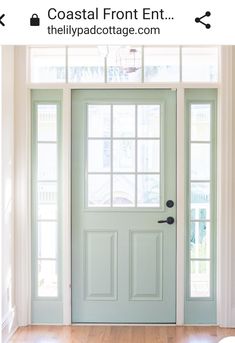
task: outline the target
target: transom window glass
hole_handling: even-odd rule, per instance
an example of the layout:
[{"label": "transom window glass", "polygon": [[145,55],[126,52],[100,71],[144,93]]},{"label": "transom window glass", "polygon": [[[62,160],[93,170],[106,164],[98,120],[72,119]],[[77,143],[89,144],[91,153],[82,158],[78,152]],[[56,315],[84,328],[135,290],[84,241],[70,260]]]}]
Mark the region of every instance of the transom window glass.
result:
[{"label": "transom window glass", "polygon": [[87,193],[87,207],[160,207],[160,166],[161,162],[160,151],[161,142],[160,125],[160,113],[161,109],[159,104],[138,105],[136,104],[109,104],[105,105],[93,104],[89,104],[87,110],[87,178],[88,182]]},{"label": "transom window glass", "polygon": [[145,82],[179,82],[180,78],[180,51],[179,47],[174,47],[170,48],[166,47],[144,47],[144,78]]},{"label": "transom window glass", "polygon": [[142,76],[142,51],[140,47],[130,46],[132,47],[120,46],[109,46],[107,53],[107,82],[141,82]]},{"label": "transom window glass", "polygon": [[100,51],[97,47],[86,47],[82,48],[68,48],[68,81],[71,82],[89,82],[87,83],[94,82],[104,82],[105,78],[105,67],[104,58]]},{"label": "transom window glass", "polygon": [[186,47],[168,46],[164,47],[156,46],[87,46],[85,47],[30,47],[30,81],[33,83],[118,83],[139,83],[190,82],[207,82],[212,83],[218,81],[219,47]]},{"label": "transom window glass", "polygon": [[31,82],[36,83],[43,83],[41,82],[47,83],[51,82],[52,83],[66,83],[66,48],[49,48],[47,47],[43,48],[30,48],[30,64],[31,68],[30,70]]},{"label": "transom window glass", "polygon": [[218,49],[215,47],[182,47],[182,80],[188,82],[186,81],[193,82],[214,82],[218,81]]}]

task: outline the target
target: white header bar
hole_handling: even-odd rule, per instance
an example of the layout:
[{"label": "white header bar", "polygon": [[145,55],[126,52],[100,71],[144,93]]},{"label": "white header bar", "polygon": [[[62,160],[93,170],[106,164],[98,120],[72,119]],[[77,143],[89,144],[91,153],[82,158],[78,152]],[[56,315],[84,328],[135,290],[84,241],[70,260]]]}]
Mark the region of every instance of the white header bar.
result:
[{"label": "white header bar", "polygon": [[213,44],[224,45],[235,44],[235,31],[234,8],[232,0],[198,0],[194,1],[186,0],[162,0],[134,1],[120,0],[116,2],[104,0],[96,1],[91,0],[77,1],[73,0],[68,2],[63,0],[38,2],[25,0],[18,1],[14,0],[2,1],[0,7],[0,44],[64,44],[68,45],[91,44],[103,44],[174,45],[183,44],[187,45],[206,44]]}]

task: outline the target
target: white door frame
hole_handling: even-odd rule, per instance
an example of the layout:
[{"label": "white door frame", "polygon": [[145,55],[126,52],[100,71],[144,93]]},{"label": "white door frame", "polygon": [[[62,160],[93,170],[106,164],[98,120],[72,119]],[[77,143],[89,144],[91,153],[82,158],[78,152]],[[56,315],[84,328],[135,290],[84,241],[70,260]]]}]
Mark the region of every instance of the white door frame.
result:
[{"label": "white door frame", "polygon": [[185,197],[184,154],[184,88],[219,88],[218,137],[218,261],[217,265],[218,275],[218,324],[224,326],[235,325],[235,311],[232,319],[231,295],[232,291],[231,275],[232,247],[232,217],[233,213],[232,198],[232,76],[232,47],[225,46],[221,48],[221,81],[215,84],[203,83],[178,83],[143,85],[135,85],[79,84],[69,85],[47,84],[31,84],[27,82],[27,46],[15,47],[15,128],[15,187],[15,230],[16,234],[15,251],[16,274],[15,278],[16,290],[16,306],[18,317],[18,325],[23,326],[31,323],[30,299],[31,267],[30,263],[31,245],[31,211],[30,207],[31,197],[30,173],[31,168],[30,129],[31,125],[30,114],[30,89],[63,89],[63,146],[62,150],[63,158],[63,256],[63,325],[71,325],[71,241],[71,217],[70,213],[71,203],[71,168],[71,110],[71,89],[118,88],[177,88],[177,203],[182,205],[177,207],[177,298],[176,302],[177,314],[177,320],[176,325],[184,325],[184,285],[185,215],[184,211]]}]

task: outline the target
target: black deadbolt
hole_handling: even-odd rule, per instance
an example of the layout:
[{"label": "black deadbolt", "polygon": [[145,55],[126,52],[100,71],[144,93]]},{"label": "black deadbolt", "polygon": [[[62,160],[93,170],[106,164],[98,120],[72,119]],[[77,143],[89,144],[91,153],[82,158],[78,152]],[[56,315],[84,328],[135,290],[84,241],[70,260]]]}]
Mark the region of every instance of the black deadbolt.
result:
[{"label": "black deadbolt", "polygon": [[174,201],[170,200],[169,199],[166,203],[166,205],[168,208],[172,208],[174,205]]}]

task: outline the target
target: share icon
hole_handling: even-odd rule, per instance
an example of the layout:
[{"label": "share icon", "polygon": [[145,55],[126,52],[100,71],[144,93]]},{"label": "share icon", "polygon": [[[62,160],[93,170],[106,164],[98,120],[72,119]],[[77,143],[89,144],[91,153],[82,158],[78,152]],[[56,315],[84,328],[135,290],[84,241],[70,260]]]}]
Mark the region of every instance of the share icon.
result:
[{"label": "share icon", "polygon": [[196,17],[195,20],[196,23],[200,23],[204,25],[208,30],[209,28],[210,30],[211,26],[208,22],[207,24],[202,21],[203,18],[211,16],[211,12],[207,11],[202,17]]}]

